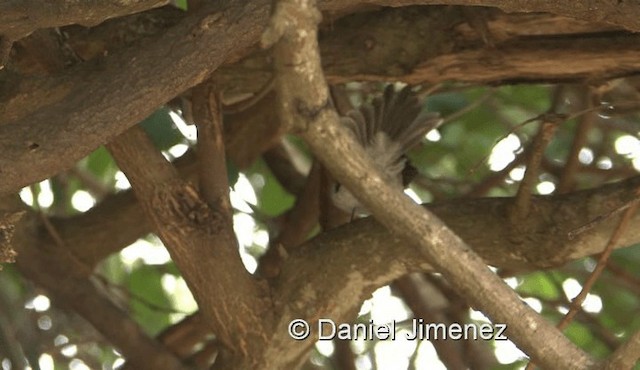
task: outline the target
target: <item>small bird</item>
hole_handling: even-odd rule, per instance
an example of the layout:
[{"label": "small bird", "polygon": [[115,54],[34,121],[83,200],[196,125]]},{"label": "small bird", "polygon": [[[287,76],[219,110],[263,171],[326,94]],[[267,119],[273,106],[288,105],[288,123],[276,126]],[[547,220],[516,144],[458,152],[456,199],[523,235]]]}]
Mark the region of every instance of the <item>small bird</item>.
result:
[{"label": "small bird", "polygon": [[[374,98],[371,104],[363,104],[359,110],[355,109],[340,118],[342,123],[347,126],[361,144],[376,167],[381,171],[399,187],[403,188],[408,184],[403,181],[403,172],[408,165],[405,154],[420,142],[423,137],[431,130],[438,127],[443,121],[438,113],[422,113],[422,108],[417,97],[408,85],[396,93],[394,86],[389,84],[381,97]],[[361,215],[367,213],[357,199],[343,186],[339,183],[335,183],[330,189],[332,202],[339,208],[348,213]]]}]

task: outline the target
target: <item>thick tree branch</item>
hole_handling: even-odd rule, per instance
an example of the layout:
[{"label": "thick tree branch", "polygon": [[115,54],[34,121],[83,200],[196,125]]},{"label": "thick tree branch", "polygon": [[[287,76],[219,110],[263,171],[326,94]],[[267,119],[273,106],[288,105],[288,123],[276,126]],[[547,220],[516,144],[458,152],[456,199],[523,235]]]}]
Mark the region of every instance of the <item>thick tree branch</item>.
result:
[{"label": "thick tree branch", "polygon": [[[464,240],[490,265],[517,271],[530,270],[535,264],[540,268],[548,268],[564,264],[575,258],[583,258],[603,251],[618,220],[614,217],[602,223],[576,239],[568,240],[569,232],[611,209],[616,208],[632,199],[640,181],[639,177],[600,188],[551,197],[533,196],[530,217],[531,227],[525,235],[511,227],[507,212],[513,203],[513,198],[470,199],[430,204],[427,208],[441,219]],[[324,233],[292,252],[284,265],[277,283],[279,300],[300,309],[290,313],[291,317],[330,317],[340,322],[352,321],[363,300],[367,299],[374,290],[411,272],[436,270],[402,239],[390,233],[372,218],[359,220]],[[310,341],[294,343],[284,342],[281,347],[294,357],[303,355],[314,344]],[[640,238],[640,231],[630,227],[620,239],[620,245],[634,245]],[[635,215],[631,224],[640,225],[640,215]],[[312,288],[313,294],[302,294]],[[300,276],[305,276],[304,284],[300,282]],[[316,266],[324,266],[319,271]]]},{"label": "thick tree branch", "polygon": [[[461,9],[454,7],[416,7],[412,8],[390,9],[351,15],[330,23],[320,32],[320,44],[323,66],[328,80],[332,83],[360,80],[400,80],[411,84],[426,83],[432,84],[454,80],[475,83],[492,83],[579,81],[592,78],[605,78],[630,75],[638,68],[637,56],[631,44],[638,43],[635,35],[591,24],[587,25],[572,19],[539,14],[504,14],[496,11],[484,13],[488,18],[488,29],[495,39],[493,47],[487,47],[474,30],[469,27]],[[215,76],[228,90],[241,92],[254,91],[269,77],[269,63],[265,55],[255,54],[244,63],[222,68]],[[616,57],[616,63],[611,63],[611,55]]]},{"label": "thick tree branch", "polygon": [[[635,190],[640,184],[640,177],[590,190],[549,197],[535,196],[532,200],[532,211],[528,220],[533,224],[525,236],[513,231],[507,217],[507,210],[513,203],[513,198],[494,198],[457,200],[427,205],[428,209],[444,221],[490,265],[515,271],[527,271],[558,266],[602,251],[616,222],[615,218],[602,223],[575,239],[567,240],[568,233],[632,199]],[[352,320],[361,303],[376,289],[409,272],[433,270],[426,260],[421,258],[400,239],[390,234],[372,218],[367,218],[324,233],[292,253],[283,266],[282,274],[276,283],[280,290],[278,296],[308,310],[317,310],[324,298],[337,303],[335,298],[343,289],[350,295],[338,305],[322,313],[348,321]],[[82,229],[60,227],[67,222],[55,223],[72,254],[99,258],[122,248],[108,243],[107,235],[115,237],[124,230],[137,230],[138,235],[131,235],[132,241],[152,231],[148,223],[139,221],[145,218],[134,199],[118,202],[84,224],[79,218],[69,219],[69,225],[87,225],[94,223],[89,239]],[[636,244],[640,239],[640,217],[636,216],[620,241],[620,247]],[[17,243],[40,245],[47,244],[46,240],[23,239],[18,235]],[[317,296],[313,299],[306,298],[301,289],[313,286]],[[91,244],[95,235],[103,235],[106,250],[100,249],[102,243]],[[313,343],[304,341],[296,351],[304,352]],[[344,278],[355,272],[364,276],[364,280]],[[306,285],[300,285],[300,276],[305,276]],[[286,342],[283,348],[288,348],[292,343]],[[86,251],[90,246],[95,252]]]},{"label": "thick tree branch", "polygon": [[201,198],[193,186],[179,178],[173,168],[155,148],[142,129],[136,126],[124,133],[107,146],[121,169],[128,177],[145,213],[182,273],[204,315],[205,320],[221,342],[234,354],[249,359],[260,351],[261,342],[252,339],[266,336],[265,327],[268,323],[268,302],[265,291],[248,273],[241,262],[232,226],[222,210],[210,208]]},{"label": "thick tree branch", "polygon": [[[346,1],[338,0],[325,0],[318,3],[321,9],[330,14],[342,14],[359,9],[370,8],[372,3],[379,6],[398,7],[414,5],[453,5],[495,7],[507,12],[546,12],[566,17],[580,19],[592,22],[604,22],[625,28],[631,31],[640,31],[640,12],[634,3],[620,2],[613,2],[605,0],[589,1],[575,1],[568,3],[549,0],[525,1],[491,0],[378,0],[371,1],[353,0]],[[37,1],[14,1],[4,0],[0,5],[0,33],[15,35],[19,37],[40,28],[57,27],[70,24],[93,25],[98,24],[107,19],[135,13],[166,4],[167,0],[143,0],[131,1],[125,4],[120,1],[104,1],[93,3],[78,4],[64,0],[60,0],[43,4]]]},{"label": "thick tree branch", "polygon": [[200,193],[211,208],[220,210],[231,223],[232,211],[229,199],[229,184],[227,176],[227,172],[223,134],[222,115],[222,105],[219,93],[210,82],[206,82],[195,87],[192,91],[193,113],[198,132],[198,145],[197,149],[199,173],[199,183]]},{"label": "thick tree branch", "polygon": [[238,113],[225,116],[225,144],[227,148],[227,155],[235,164],[241,168],[245,168],[249,166],[261,155],[267,150],[279,143],[284,132],[277,115],[275,92],[271,92],[264,98],[248,109]]},{"label": "thick tree branch", "polygon": [[[507,324],[511,339],[539,363],[550,368],[583,369],[593,365],[594,361],[530,308],[522,304],[516,293],[490,271],[479,257],[453,232],[432,214],[419,207],[398,190],[386,184],[387,180],[373,165],[351,135],[341,125],[336,113],[329,104],[327,87],[320,63],[316,29],[319,18],[314,2],[284,0],[279,2],[270,25],[263,37],[263,44],[270,45],[277,42],[274,49],[275,68],[278,74],[278,91],[282,101],[283,120],[299,131],[313,151],[342,184],[348,187],[383,225],[415,246],[414,252],[418,252],[426,257],[448,281],[474,305],[495,321]],[[297,361],[293,354],[282,361]],[[340,300],[344,291],[334,299]]]},{"label": "thick tree branch", "polygon": [[[547,12],[567,17],[585,20],[593,22],[605,22],[625,28],[631,31],[640,31],[640,9],[632,2],[626,2],[603,0],[583,0],[567,2],[562,2],[551,0],[536,0],[532,1],[522,0],[515,1],[511,0],[373,0],[365,2],[367,5],[374,4],[381,6],[400,7],[414,5],[457,5],[491,7],[497,7],[506,12]],[[332,13],[340,13],[348,9],[352,10],[364,7],[363,1],[359,0],[344,1],[340,0],[325,0],[320,3],[323,10]]]},{"label": "thick tree branch", "polygon": [[[58,218],[52,217],[51,222],[66,243],[67,246],[76,257],[92,269],[101,261],[109,255],[117,252],[154,230],[152,226],[145,217],[143,211],[132,190],[126,190],[106,197],[96,206],[84,213],[65,218]],[[173,163],[179,171],[182,178],[192,180],[196,171],[196,160],[193,152],[188,152]]]},{"label": "thick tree branch", "polygon": [[[100,145],[140,120],[184,90],[200,82],[230,56],[239,57],[254,43],[268,16],[268,1],[263,0],[247,4],[247,9],[233,8],[227,13],[215,13],[218,5],[205,6],[153,41],[76,66],[55,77],[23,80],[8,74],[0,98],[4,104],[0,120],[0,143],[4,154],[0,161],[0,193],[10,192],[59,172]],[[448,80],[501,83],[513,81],[570,80],[630,75],[640,69],[640,54],[637,50],[638,36],[630,35],[576,38],[572,33],[584,29],[584,24],[554,29],[568,37],[536,37],[531,31],[515,31],[516,16],[498,16],[495,24],[489,23],[490,31],[499,37],[494,49],[488,49],[464,27],[465,21],[457,8],[431,8],[389,9],[374,13],[358,14],[342,19],[325,32],[321,47],[330,81],[394,79],[412,83],[437,82]],[[256,56],[234,67],[221,70],[214,79],[231,93],[257,91],[270,77],[267,58],[259,52]],[[243,92],[227,86],[243,86]],[[441,35],[426,38],[421,35]],[[529,27],[537,26],[534,20]]]},{"label": "thick tree branch", "polygon": [[0,34],[10,35],[15,40],[23,37],[38,29],[63,26],[70,24],[79,24],[87,26],[92,26],[109,19],[139,12],[164,5],[169,1],[165,0],[140,0],[120,1],[116,0],[100,1],[84,1],[80,2],[65,0],[45,1],[47,2],[29,0],[25,1],[3,0],[0,4]]},{"label": "thick tree branch", "polygon": [[109,255],[119,251],[152,231],[152,227],[146,220],[142,209],[137,202],[133,191],[123,191],[105,198],[95,207],[84,213],[67,218],[52,218],[52,223],[66,242],[74,255],[85,264],[92,268]]},{"label": "thick tree branch", "polygon": [[[44,90],[46,97],[38,94],[49,106],[45,109],[33,112],[13,122],[3,122],[0,126],[0,146],[5,154],[0,160],[0,174],[4,180],[0,184],[0,194],[52,175],[86,155],[91,151],[152,113],[158,106],[168,101],[180,92],[200,82],[227,59],[230,51],[236,52],[250,46],[256,39],[262,29],[269,10],[269,1],[263,0],[249,3],[244,6],[236,4],[234,9],[221,9],[219,3],[203,7],[143,49],[134,48],[106,58],[102,62],[82,64],[73,69],[73,73],[45,82]],[[25,172],[24,167],[27,162],[31,171]]]},{"label": "thick tree branch", "polygon": [[[516,236],[502,213],[504,204],[514,203],[513,198],[493,198],[455,200],[424,205],[469,242],[475,251],[492,265],[513,270],[532,270],[561,265],[602,251],[602,247],[607,241],[613,224],[603,223],[578,239],[568,241],[567,234],[633,199],[633,186],[640,186],[640,179],[634,178],[626,181],[585,191],[547,197],[534,196],[531,207],[534,211],[528,218],[532,226],[524,236]],[[144,218],[140,207],[130,190],[109,197],[86,213],[66,219],[53,217],[52,222],[75,255],[89,266],[93,266],[110,254],[116,252],[153,230]],[[626,246],[640,242],[640,224],[640,218],[635,218],[621,245]],[[194,157],[178,159],[178,169],[188,165],[190,173],[195,172]],[[371,220],[366,229],[354,229],[353,233],[368,233],[377,227]],[[397,246],[391,243],[388,248],[395,250]],[[389,244],[388,235],[382,245]]]},{"label": "thick tree branch", "polygon": [[[136,201],[132,191],[124,191],[106,197],[95,207],[84,213],[67,218],[52,218],[52,222],[78,258],[89,266],[93,267],[109,254],[117,252],[153,230]],[[225,138],[226,154],[233,163],[243,168],[251,164],[268,146],[270,142],[276,140],[281,134],[278,128],[274,106],[275,98],[271,96],[242,113],[225,117],[227,121],[226,130],[231,131]],[[197,161],[193,152],[188,152],[173,163],[182,177],[197,183],[196,170]],[[303,176],[299,174],[295,181],[304,181]],[[86,237],[89,230],[90,237]]]}]

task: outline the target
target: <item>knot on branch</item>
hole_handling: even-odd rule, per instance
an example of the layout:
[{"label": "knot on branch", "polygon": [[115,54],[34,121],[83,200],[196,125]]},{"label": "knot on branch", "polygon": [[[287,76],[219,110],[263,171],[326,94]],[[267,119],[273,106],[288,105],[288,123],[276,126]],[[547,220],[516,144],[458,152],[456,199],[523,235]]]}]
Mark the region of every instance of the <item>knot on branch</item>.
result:
[{"label": "knot on branch", "polygon": [[[11,246],[11,242],[15,231],[15,226],[25,213],[24,211],[14,213],[6,214],[0,217],[0,263],[13,263],[17,254]],[[0,265],[0,270],[2,269]]]},{"label": "knot on branch", "polygon": [[224,219],[220,213],[213,210],[201,199],[199,193],[191,184],[180,181],[178,182],[164,186],[157,190],[153,202],[153,211],[163,218],[167,225],[173,226],[180,232],[184,234],[191,232],[195,229],[205,230],[209,234],[215,234],[222,230]]},{"label": "knot on branch", "polygon": [[304,118],[305,122],[309,123],[315,120],[319,115],[323,111],[330,108],[330,101],[327,99],[323,100],[321,104],[317,106],[309,106],[303,99],[296,97],[294,100],[295,112],[299,115]]}]

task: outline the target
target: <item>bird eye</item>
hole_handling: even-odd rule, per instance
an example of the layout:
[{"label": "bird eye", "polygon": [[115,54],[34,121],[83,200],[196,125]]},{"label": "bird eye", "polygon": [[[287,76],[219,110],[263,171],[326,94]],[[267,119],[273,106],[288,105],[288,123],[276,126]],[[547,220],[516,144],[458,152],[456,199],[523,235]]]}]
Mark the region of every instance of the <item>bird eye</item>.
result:
[{"label": "bird eye", "polygon": [[341,186],[341,184],[339,183],[335,183],[334,188],[334,192],[338,192]]}]

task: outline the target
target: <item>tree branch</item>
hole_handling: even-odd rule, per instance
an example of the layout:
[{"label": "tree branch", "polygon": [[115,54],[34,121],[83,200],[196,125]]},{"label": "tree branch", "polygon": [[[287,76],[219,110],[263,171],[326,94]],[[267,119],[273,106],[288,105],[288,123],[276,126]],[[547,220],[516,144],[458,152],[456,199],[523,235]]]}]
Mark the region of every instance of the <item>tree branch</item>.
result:
[{"label": "tree branch", "polygon": [[[354,79],[371,81],[398,80],[411,84],[459,81],[481,84],[497,84],[527,82],[581,81],[592,78],[606,78],[631,75],[638,68],[637,53],[633,51],[632,44],[637,43],[638,37],[623,31],[593,25],[571,19],[540,14],[504,14],[498,11],[488,12],[488,29],[495,36],[494,47],[488,48],[468,24],[459,7],[410,7],[353,14],[332,22],[320,31],[320,45],[323,66],[329,83],[349,82]],[[257,90],[270,75],[268,56],[256,52],[243,63],[221,68],[215,75],[227,92],[249,92]],[[611,55],[616,57],[616,63],[611,63]]]},{"label": "tree branch", "polygon": [[527,148],[527,156],[526,171],[518,189],[513,207],[511,211],[512,223],[515,226],[521,224],[530,212],[531,200],[535,185],[537,184],[541,164],[545,149],[551,140],[563,118],[555,116],[555,113],[550,113],[540,118],[540,125],[537,133],[530,145]]},{"label": "tree branch", "polygon": [[268,278],[275,278],[280,272],[280,268],[287,251],[299,246],[302,242],[308,238],[314,227],[318,222],[319,213],[320,185],[320,179],[322,168],[318,162],[314,162],[311,169],[304,186],[297,195],[294,206],[286,212],[284,219],[283,226],[276,238],[271,241],[268,250],[260,259],[257,271],[259,275]]},{"label": "tree branch", "polygon": [[199,188],[203,198],[212,209],[217,209],[226,216],[231,223],[232,211],[229,199],[229,187],[226,164],[222,122],[222,108],[219,93],[210,82],[205,82],[192,89],[193,113],[198,132],[198,145],[197,149],[199,173]]},{"label": "tree branch", "polygon": [[[517,294],[487,268],[483,261],[455,234],[443,223],[433,215],[415,204],[397,189],[387,185],[387,180],[373,165],[355,140],[340,123],[336,113],[329,104],[327,87],[322,70],[317,42],[317,27],[319,16],[314,2],[290,0],[283,0],[278,3],[271,24],[263,36],[263,45],[270,45],[277,42],[274,49],[275,68],[278,74],[278,91],[282,101],[281,106],[284,121],[301,133],[313,151],[341,183],[345,185],[380,222],[395,234],[408,241],[417,248],[412,250],[426,257],[448,280],[454,287],[494,321],[507,324],[511,339],[538,362],[550,368],[583,369],[593,365],[594,361],[528,306],[522,304]],[[333,300],[340,300],[344,293],[344,289]],[[290,361],[297,360],[291,354],[286,360]],[[359,280],[362,276],[351,276]]]},{"label": "tree branch", "polygon": [[19,1],[2,0],[0,4],[0,34],[10,35],[15,39],[21,38],[40,28],[58,27],[70,24],[79,24],[87,26],[96,25],[110,18],[118,17],[143,11],[166,4],[168,0],[137,0],[123,1],[115,0],[80,2],[65,0],[59,0],[43,2],[35,0]]},{"label": "tree branch", "polygon": [[[563,265],[572,261],[602,252],[617,220],[614,216],[573,240],[567,240],[568,233],[632,199],[635,190],[640,184],[640,178],[635,178],[585,191],[552,196],[534,196],[528,221],[533,224],[525,236],[514,232],[506,215],[513,202],[513,198],[462,199],[426,205],[428,209],[439,217],[476,251],[489,265],[521,272]],[[374,290],[410,272],[433,270],[424,258],[420,257],[400,239],[392,235],[372,218],[366,218],[327,232],[309,241],[291,253],[283,266],[281,276],[273,283],[279,287],[275,295],[285,302],[290,301],[302,311],[316,312],[349,321],[353,319],[363,300],[367,299]],[[142,221],[144,216],[134,199],[130,198],[110,207],[86,222],[95,233],[116,236],[123,230],[135,227],[139,235],[132,235],[133,240],[152,231],[150,224]],[[121,248],[105,240],[104,251],[98,242],[91,253],[86,251],[93,239],[79,229],[61,228],[59,222],[55,224],[71,253],[80,256],[87,255],[98,259]],[[636,216],[616,247],[632,245],[640,241],[640,216]],[[297,348],[287,341],[280,347],[301,354],[311,346],[312,342],[300,342]],[[16,243],[23,244],[44,245],[48,241],[16,235]],[[317,297],[309,300],[302,292],[312,286]],[[341,304],[328,308],[323,306],[323,299]],[[84,225],[79,218],[69,219],[69,224]],[[353,273],[363,275],[363,279],[347,279]],[[300,285],[300,276],[304,276],[305,284]],[[345,293],[344,300],[335,299]],[[104,206],[99,204],[92,212]]]},{"label": "tree branch", "polygon": [[[8,193],[64,170],[97,147],[147,116],[161,105],[201,81],[231,56],[237,58],[245,54],[256,39],[268,17],[268,0],[249,3],[244,11],[235,2],[227,13],[219,14],[219,3],[205,6],[150,42],[83,63],[53,77],[25,79],[9,74],[0,95],[3,106],[0,128],[0,143],[4,154],[0,160],[0,170],[4,179],[0,184],[0,193]],[[501,83],[519,81],[550,81],[625,76],[640,71],[640,54],[635,47],[640,36],[623,34],[603,37],[591,34],[581,39],[571,32],[584,29],[584,25],[550,27],[558,33],[534,36],[512,25],[524,16],[497,15],[495,23],[488,22],[491,33],[508,37],[498,39],[494,49],[488,49],[459,25],[465,22],[458,8],[429,8],[387,9],[381,12],[358,14],[337,21],[332,30],[323,32],[321,48],[330,82],[341,82],[353,79],[372,80],[394,79],[411,83],[436,82],[452,80],[480,83]],[[215,76],[216,83],[231,93],[258,91],[271,76],[264,52],[233,67],[221,69]],[[243,86],[247,91],[239,91],[228,86]],[[445,36],[425,38],[424,34]],[[406,20],[398,24],[398,18]]]},{"label": "tree branch", "polygon": [[[512,235],[508,220],[501,213],[505,204],[514,202],[514,198],[490,198],[453,200],[424,205],[427,209],[433,212],[467,241],[473,241],[471,247],[493,266],[527,271],[561,265],[602,251],[602,245],[606,244],[613,223],[601,223],[580,238],[567,240],[568,233],[615,209],[633,199],[633,186],[640,186],[640,179],[632,178],[625,181],[584,191],[552,196],[533,196],[531,209],[536,211],[530,214],[528,219],[532,226],[525,238]],[[52,218],[52,222],[73,253],[87,265],[93,266],[109,254],[116,252],[153,230],[150,224],[146,222],[141,208],[129,190],[109,197],[86,213],[66,219]],[[640,242],[640,233],[633,232],[640,229],[640,218],[635,218],[630,229],[621,242],[623,247]],[[194,173],[193,157],[178,159],[178,168],[188,165]],[[351,230],[356,233],[370,233],[375,227],[371,220],[368,228]],[[398,246],[392,244],[387,247],[393,250]],[[386,235],[384,243],[391,243]],[[345,225],[346,230],[351,229],[351,225]],[[335,243],[342,244],[338,238]]]},{"label": "tree branch", "polygon": [[[496,7],[506,12],[546,12],[563,16],[595,22],[605,22],[626,28],[631,31],[640,31],[640,10],[634,3],[624,2],[614,2],[606,0],[583,0],[568,2],[561,2],[550,0],[519,1],[505,0],[374,0],[365,2],[368,4],[375,4],[380,6],[399,7],[414,5],[454,5]],[[337,0],[323,0],[321,4],[322,9],[328,12],[343,12],[347,9],[353,10],[364,5],[361,0],[351,0],[347,1]]]},{"label": "tree branch", "polygon": [[141,128],[135,126],[110,143],[107,147],[123,172],[127,175],[146,215],[151,221],[157,233],[178,266],[204,315],[206,321],[218,338],[233,354],[249,359],[260,351],[261,342],[252,339],[264,337],[268,322],[266,292],[248,273],[241,262],[232,226],[222,210],[210,208],[200,197],[194,187],[179,178],[173,168],[155,148]]},{"label": "tree branch", "polygon": [[24,211],[5,214],[0,214],[0,263],[10,263],[15,262],[16,253],[12,246],[12,241],[16,226],[24,214]]},{"label": "tree branch", "polygon": [[[633,198],[640,181],[640,176],[629,180],[594,189],[557,196],[533,196],[529,221],[533,224],[528,234],[522,235],[509,226],[508,210],[513,204],[513,198],[458,199],[454,201],[430,204],[426,208],[442,220],[490,265],[520,272],[563,265],[572,260],[586,257],[603,251],[618,220],[612,218],[570,241],[567,236],[571,230],[590,221],[608,209],[615,208]],[[278,287],[273,296],[295,308],[288,318],[305,318],[329,317],[339,322],[351,322],[363,302],[373,291],[409,273],[437,271],[402,239],[390,233],[372,218],[365,218],[326,232],[311,240],[292,252],[282,267],[281,273],[274,285]],[[295,358],[304,354],[313,344],[312,340],[293,343],[284,341],[280,348]],[[630,227],[620,239],[619,245],[634,245],[640,238],[640,231]],[[640,215],[635,215],[631,224],[640,225]],[[300,283],[300,276],[305,276],[304,283]]]},{"label": "tree branch", "polygon": [[[614,3],[605,0],[587,1],[577,1],[566,3],[549,0],[525,1],[489,0],[379,0],[362,2],[362,0],[325,0],[318,3],[321,9],[330,14],[342,14],[369,7],[373,4],[386,7],[401,7],[413,5],[452,5],[496,7],[510,13],[521,12],[545,12],[592,22],[604,22],[622,27],[632,31],[640,31],[640,10],[632,3]],[[39,28],[57,27],[70,24],[95,25],[107,19],[135,13],[166,4],[167,0],[144,0],[130,1],[124,4],[120,1],[102,1],[97,3],[78,4],[65,0],[43,3],[36,1],[0,1],[0,33],[16,35],[25,35]]]},{"label": "tree branch", "polygon": [[[261,31],[269,9],[268,0],[262,0],[241,5],[235,3],[235,8],[222,9],[218,2],[203,7],[144,48],[132,48],[105,58],[102,62],[81,64],[67,74],[43,82],[44,86],[36,82],[34,88],[44,90],[29,99],[42,98],[48,108],[32,111],[13,122],[3,122],[0,126],[0,146],[5,154],[0,159],[0,171],[4,180],[0,183],[0,195],[52,175],[67,167],[113,137],[140,121],[177,94],[202,81],[226,59],[231,51],[238,51],[248,47],[254,42]],[[24,172],[25,163],[29,163],[30,171]]]},{"label": "tree branch", "polygon": [[284,144],[281,143],[264,152],[262,157],[268,167],[282,187],[291,194],[298,194],[308,181],[304,175],[296,166],[292,157],[287,151]]},{"label": "tree branch", "polygon": [[0,200],[0,210],[8,209],[26,214],[16,229],[15,247],[18,252],[16,264],[22,274],[44,288],[59,306],[70,307],[88,321],[110,341],[138,369],[153,369],[180,370],[184,369],[179,360],[146,334],[130,317],[100,292],[90,278],[91,271],[74,256],[67,247],[66,242],[57,236],[39,236],[48,234],[41,232],[38,228],[37,214],[24,208],[17,196],[10,198],[6,197]]}]

